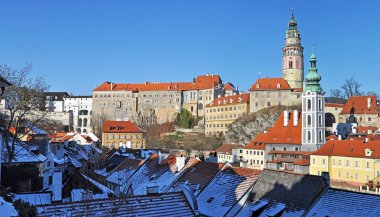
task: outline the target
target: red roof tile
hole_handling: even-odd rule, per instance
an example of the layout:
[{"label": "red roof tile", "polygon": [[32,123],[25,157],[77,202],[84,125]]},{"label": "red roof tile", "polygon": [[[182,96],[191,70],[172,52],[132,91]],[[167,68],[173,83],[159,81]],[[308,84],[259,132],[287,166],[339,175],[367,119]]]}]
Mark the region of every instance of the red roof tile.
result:
[{"label": "red roof tile", "polygon": [[332,103],[325,103],[325,107],[336,107],[343,108],[344,106],[344,104]]},{"label": "red roof tile", "polygon": [[244,93],[246,94],[235,95],[218,98],[215,99],[211,104],[207,105],[207,107],[211,107],[223,105],[230,105],[242,103],[248,103],[250,100],[250,94],[248,93]]},{"label": "red roof tile", "polygon": [[117,121],[107,120],[103,122],[103,133],[142,133],[145,131],[130,121]]},{"label": "red roof tile", "polygon": [[[313,155],[328,156],[340,156],[349,157],[366,158],[370,158],[379,159],[380,157],[380,141],[371,141],[365,142],[361,140],[328,140],[320,149],[316,151]],[[373,153],[369,156],[365,156],[366,152],[365,153],[365,149],[370,149]]]},{"label": "red roof tile", "polygon": [[368,133],[369,130],[373,132],[374,132],[378,129],[377,127],[365,126],[359,126],[357,129],[359,134],[360,133]]},{"label": "red roof tile", "polygon": [[310,159],[300,159],[296,161],[292,164],[303,166],[309,166],[310,164]]},{"label": "red roof tile", "polygon": [[[357,114],[379,114],[379,108],[377,107],[377,103],[376,96],[351,96],[344,106],[343,109],[340,114],[342,115],[346,114],[350,114],[352,108],[354,108],[354,113]],[[368,100],[370,100],[370,107],[368,107]]]},{"label": "red roof tile", "polygon": [[237,148],[243,148],[245,147],[241,144],[225,144],[215,150],[218,153],[225,153],[232,154],[232,149]]},{"label": "red roof tile", "polygon": [[224,87],[225,90],[227,91],[231,91],[236,90],[235,86],[233,84],[229,83],[227,83]]},{"label": "red roof tile", "polygon": [[267,132],[265,133],[258,134],[254,140],[252,141],[257,142],[259,142],[267,144],[293,144],[298,145],[302,144],[302,115],[300,111],[298,114],[298,125],[296,126],[293,125],[294,119],[293,121],[294,117],[293,112],[289,112],[289,121],[287,126],[284,126],[284,111],[280,116],[275,124],[272,128],[267,129]]},{"label": "red roof tile", "polygon": [[117,91],[125,90],[132,91],[140,91],[169,90],[176,91],[191,90],[210,89],[215,87],[222,83],[221,79],[220,79],[219,75],[204,75],[196,77],[195,82],[189,82],[159,83],[161,82],[153,83],[148,82],[141,84],[122,84],[107,82],[105,82],[100,86],[94,89],[93,91],[112,91],[110,90]]},{"label": "red roof tile", "polygon": [[249,91],[266,90],[290,90],[292,89],[285,79],[281,78],[259,78],[252,86],[249,90]]},{"label": "red roof tile", "polygon": [[263,136],[262,135],[266,136],[264,135],[266,134],[260,134],[256,136],[254,140],[253,140],[249,143],[246,145],[244,149],[248,149],[261,150],[265,150],[265,144],[261,142],[257,142],[256,139],[260,139],[259,137]]}]

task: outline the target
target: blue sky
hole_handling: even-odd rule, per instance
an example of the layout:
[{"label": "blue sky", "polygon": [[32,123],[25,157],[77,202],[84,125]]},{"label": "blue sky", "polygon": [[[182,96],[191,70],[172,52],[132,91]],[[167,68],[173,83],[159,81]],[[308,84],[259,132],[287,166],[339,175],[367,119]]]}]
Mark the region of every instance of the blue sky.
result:
[{"label": "blue sky", "polygon": [[207,73],[221,74],[223,80],[232,82],[242,90],[247,90],[257,79],[260,71],[262,77],[281,77],[281,49],[284,44],[285,32],[293,4],[296,19],[299,25],[306,63],[314,45],[318,60],[319,71],[322,76],[322,86],[327,91],[340,85],[344,79],[353,76],[363,84],[362,90],[380,92],[379,58],[380,44],[380,1],[369,0],[363,1],[333,0],[306,1],[294,0],[267,0],[263,1],[243,0],[182,0],[88,1],[14,1],[0,1],[0,64],[7,64],[16,67],[22,67],[26,62],[34,65],[33,72],[45,77],[50,86],[50,91],[67,91],[74,94],[91,94],[91,90],[105,81],[131,83],[149,81],[191,81],[194,76]]}]

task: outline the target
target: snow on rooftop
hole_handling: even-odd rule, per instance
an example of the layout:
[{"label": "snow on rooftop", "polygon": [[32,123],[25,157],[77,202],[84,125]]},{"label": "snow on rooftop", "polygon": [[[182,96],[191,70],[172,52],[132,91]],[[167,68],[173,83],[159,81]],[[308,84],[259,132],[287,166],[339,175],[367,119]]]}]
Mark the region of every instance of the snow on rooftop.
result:
[{"label": "snow on rooftop", "polygon": [[135,217],[168,216],[166,217],[175,216],[195,216],[193,211],[183,192],[176,192],[172,193],[168,193],[156,195],[136,196],[121,198],[104,199],[96,200],[83,201],[71,203],[62,203],[45,206],[38,206],[37,209],[38,216],[43,217],[58,216],[62,217],[77,216],[112,216]]},{"label": "snow on rooftop", "polygon": [[328,189],[325,193],[320,199],[310,210],[306,216],[311,217],[339,216],[380,216],[380,206],[377,204],[380,204],[380,196],[376,195],[354,192],[347,191],[334,189]]},{"label": "snow on rooftop", "polygon": [[111,190],[105,186],[99,183],[83,174],[81,174],[81,175],[93,184],[98,188],[102,190],[104,194],[105,193],[107,194],[111,194],[115,195],[115,193]]},{"label": "snow on rooftop", "polygon": [[[246,168],[228,168],[221,171],[216,176],[200,194],[197,198],[199,209],[201,214],[209,216],[223,216],[249,189],[254,183],[259,176],[260,171],[251,170]],[[246,171],[246,174],[240,174],[236,172],[241,170]]]},{"label": "snow on rooftop", "polygon": [[48,133],[45,131],[41,129],[30,123],[26,123],[25,125],[35,134],[47,135]]},{"label": "snow on rooftop", "polygon": [[146,194],[147,187],[152,187],[159,186],[159,192],[164,192],[166,188],[167,188],[173,183],[175,179],[181,175],[183,171],[191,165],[195,160],[195,158],[188,158],[187,162],[184,167],[180,172],[177,172],[176,157],[175,155],[169,155],[165,160],[164,159],[160,165],[158,162],[158,155],[156,154],[151,156],[135,174],[129,179],[127,183],[125,183],[125,188],[132,184],[133,195],[142,195]]},{"label": "snow on rooftop", "polygon": [[[43,159],[43,157],[39,157],[37,156],[33,153],[21,142],[15,142],[15,149],[14,153],[16,153],[13,160],[11,161],[14,163],[40,163],[44,162]],[[8,156],[8,153],[6,148],[5,145],[2,145],[4,156]],[[7,159],[4,157],[2,157],[2,162],[4,163]],[[11,146],[12,141],[10,138],[9,143]],[[5,140],[1,141],[4,142],[4,141]]]},{"label": "snow on rooftop", "polygon": [[0,197],[0,213],[2,217],[9,217],[18,216],[18,213],[14,207],[12,203],[6,202],[3,197]]},{"label": "snow on rooftop", "polygon": [[50,192],[41,192],[37,193],[24,193],[14,194],[14,200],[18,200],[19,199],[25,202],[29,202],[32,205],[42,205],[51,204],[52,202],[52,193]]}]

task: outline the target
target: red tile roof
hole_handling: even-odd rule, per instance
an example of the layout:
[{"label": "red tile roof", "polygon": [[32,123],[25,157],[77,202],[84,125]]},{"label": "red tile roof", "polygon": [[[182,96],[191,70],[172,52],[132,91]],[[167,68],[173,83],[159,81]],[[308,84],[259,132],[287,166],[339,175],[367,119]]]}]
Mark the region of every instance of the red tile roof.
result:
[{"label": "red tile roof", "polygon": [[338,137],[333,134],[332,134],[328,136],[327,135],[326,140],[338,140]]},{"label": "red tile roof", "polygon": [[336,107],[343,108],[344,106],[344,104],[332,103],[325,103],[325,107]]},{"label": "red tile roof", "polygon": [[360,133],[368,133],[369,129],[370,130],[373,132],[374,132],[378,129],[377,127],[369,126],[360,126],[357,128],[359,134]]},{"label": "red tile roof", "polygon": [[256,141],[257,138],[259,140],[262,135],[266,136],[264,135],[266,134],[260,134],[256,136],[251,142],[246,145],[244,149],[248,149],[261,150],[265,150],[265,144],[261,142]]},{"label": "red tile roof", "polygon": [[103,133],[142,133],[145,131],[130,121],[117,121],[107,120],[103,122]]},{"label": "red tile roof", "polygon": [[294,120],[293,112],[289,112],[289,122],[287,126],[284,126],[284,111],[280,116],[275,124],[272,128],[267,129],[267,132],[265,133],[258,134],[254,140],[252,141],[257,142],[259,142],[267,144],[293,144],[298,145],[302,144],[302,115],[300,111],[298,114],[298,125],[296,126],[293,125],[293,118]]},{"label": "red tile roof", "polygon": [[249,90],[249,91],[266,90],[290,90],[292,89],[286,80],[282,78],[259,78],[252,86]]},{"label": "red tile roof", "polygon": [[312,154],[314,152],[298,151],[288,151],[276,150],[272,150],[268,153],[269,155],[274,154],[286,154],[299,155],[308,156]]},{"label": "red tile roof", "polygon": [[310,164],[310,159],[300,159],[296,161],[292,164],[303,166],[309,166]]},{"label": "red tile roof", "polygon": [[[343,109],[340,114],[342,115],[346,114],[350,114],[351,109],[354,108],[354,113],[357,114],[379,114],[379,108],[377,107],[377,103],[376,96],[351,96],[344,106]],[[368,99],[370,99],[370,106],[368,109]]]},{"label": "red tile roof", "polygon": [[235,86],[232,84],[228,82],[224,87],[225,90],[230,91],[236,90]]},{"label": "red tile roof", "polygon": [[105,82],[100,86],[94,89],[93,91],[119,91],[123,90],[132,91],[143,91],[168,90],[177,91],[190,90],[211,89],[223,83],[222,82],[219,75],[204,75],[200,76],[197,76],[194,82],[188,82],[162,83],[158,82],[153,83],[147,82],[143,84],[120,84],[108,82]]},{"label": "red tile roof", "polygon": [[[370,158],[379,159],[380,157],[380,141],[371,141],[365,142],[361,140],[328,140],[320,149],[313,153],[313,155],[328,156],[340,156],[347,157],[366,158]],[[370,149],[373,153],[369,156],[365,156],[366,152],[365,151],[366,149]]]},{"label": "red tile roof", "polygon": [[243,148],[245,147],[241,144],[225,144],[215,150],[218,153],[225,153],[232,154],[232,149],[237,148]]},{"label": "red tile roof", "polygon": [[242,103],[249,103],[250,101],[250,94],[248,93],[244,93],[246,94],[235,95],[218,98],[217,98],[210,104],[205,107],[213,107],[223,105],[230,105]]}]

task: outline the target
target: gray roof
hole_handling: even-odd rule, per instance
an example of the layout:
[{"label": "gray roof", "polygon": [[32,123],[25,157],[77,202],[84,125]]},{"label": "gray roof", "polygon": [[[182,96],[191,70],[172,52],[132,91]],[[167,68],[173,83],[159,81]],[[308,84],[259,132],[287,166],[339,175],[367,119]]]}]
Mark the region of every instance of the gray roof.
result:
[{"label": "gray roof", "polygon": [[364,193],[345,191],[346,190],[329,189],[320,199],[310,210],[306,216],[314,217],[337,216],[380,216],[380,206],[377,204],[380,204],[380,195],[364,194]]},{"label": "gray roof", "polygon": [[0,77],[0,87],[5,87],[13,85],[7,80],[1,76]]},{"label": "gray roof", "polygon": [[255,215],[260,216],[274,215],[283,216],[300,216],[315,202],[322,192],[326,190],[328,186],[323,177],[317,176],[297,174],[279,171],[268,170],[264,170],[254,186],[246,203],[237,215],[240,216]]},{"label": "gray roof", "polygon": [[55,204],[42,206],[37,206],[37,212],[39,217],[56,216],[66,217],[71,216],[141,216],[185,216],[195,216],[195,215],[187,199],[182,192],[176,192],[172,193],[158,194],[153,195],[139,196],[121,198],[107,199],[93,200],[76,202]]}]

